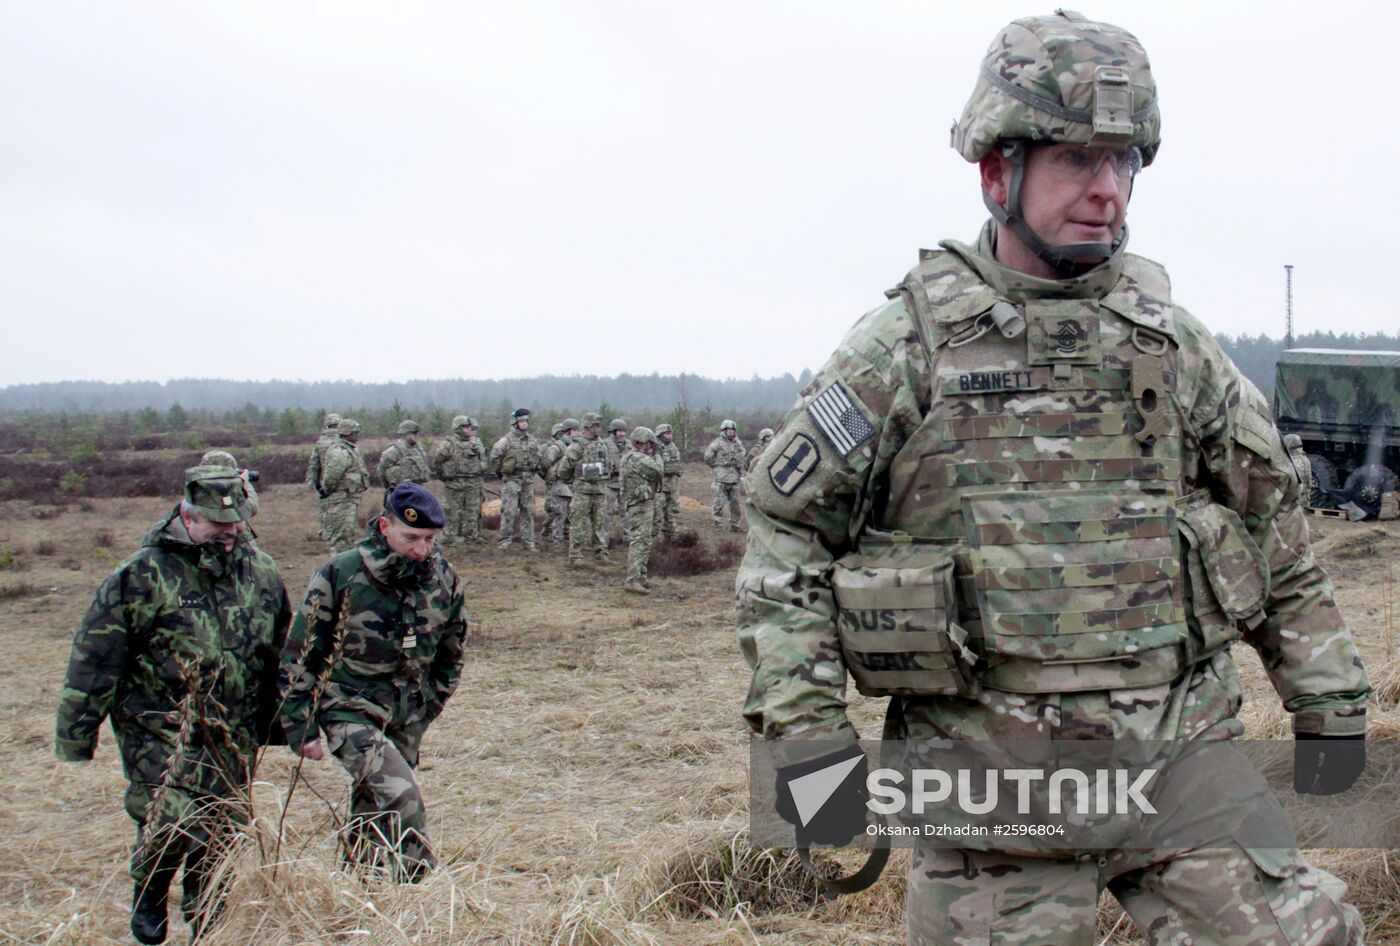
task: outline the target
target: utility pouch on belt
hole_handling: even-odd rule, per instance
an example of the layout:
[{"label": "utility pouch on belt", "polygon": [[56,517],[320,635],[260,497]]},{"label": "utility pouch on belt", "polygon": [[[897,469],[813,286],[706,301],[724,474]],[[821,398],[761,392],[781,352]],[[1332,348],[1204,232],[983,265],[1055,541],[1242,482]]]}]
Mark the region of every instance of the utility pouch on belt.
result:
[{"label": "utility pouch on belt", "polygon": [[1185,557],[1191,616],[1198,627],[1204,651],[1211,651],[1237,638],[1239,621],[1252,629],[1265,619],[1264,608],[1271,586],[1266,558],[1245,528],[1241,519],[1234,511],[1213,501],[1208,491],[1200,490],[1181,499],[1177,504],[1178,528],[1188,547]]},{"label": "utility pouch on belt", "polygon": [[973,671],[976,656],[967,646],[967,633],[957,622],[953,550],[950,546],[918,543],[908,534],[868,531],[860,537],[858,550],[834,562],[830,579],[836,601],[838,633],[844,658],[858,691],[869,696],[908,695],[976,695],[978,688]]},{"label": "utility pouch on belt", "polygon": [[508,476],[514,475],[517,470],[517,462],[515,456],[507,455],[502,461],[500,469],[502,474]]},{"label": "utility pouch on belt", "polygon": [[970,542],[973,579],[981,622],[981,644],[989,661],[997,654],[1049,665],[1112,661],[1183,643],[1187,626],[1175,579],[1180,569],[1172,498],[1115,485],[1110,487],[975,494],[961,499]]}]

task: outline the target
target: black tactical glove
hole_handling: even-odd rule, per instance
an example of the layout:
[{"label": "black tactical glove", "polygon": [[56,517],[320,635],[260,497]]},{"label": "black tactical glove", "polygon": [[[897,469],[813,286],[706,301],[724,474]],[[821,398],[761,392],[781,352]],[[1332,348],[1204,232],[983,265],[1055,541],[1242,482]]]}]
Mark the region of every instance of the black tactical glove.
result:
[{"label": "black tactical glove", "polygon": [[1308,733],[1296,733],[1295,738],[1294,789],[1298,794],[1329,795],[1345,792],[1355,783],[1365,768],[1366,756],[1365,735],[1330,736]]},{"label": "black tactical glove", "polygon": [[[795,827],[799,847],[814,844],[844,846],[866,831],[868,792],[866,786],[869,762],[858,744],[853,743],[847,747],[816,759],[776,769],[775,782],[776,812],[783,820]],[[858,762],[845,773],[839,785],[804,825],[790,787],[793,781],[843,763],[848,763],[858,758]],[[815,786],[808,790],[821,791],[820,787]],[[803,788],[799,786],[799,794],[804,794]]]}]

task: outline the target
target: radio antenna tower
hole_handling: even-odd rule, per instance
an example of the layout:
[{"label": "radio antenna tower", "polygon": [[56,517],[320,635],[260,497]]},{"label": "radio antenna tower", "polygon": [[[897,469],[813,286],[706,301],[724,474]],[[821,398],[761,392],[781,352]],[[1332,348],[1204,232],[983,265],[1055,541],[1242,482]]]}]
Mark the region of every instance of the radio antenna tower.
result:
[{"label": "radio antenna tower", "polygon": [[1286,326],[1285,349],[1292,349],[1294,345],[1293,285],[1293,264],[1285,264],[1286,278]]}]

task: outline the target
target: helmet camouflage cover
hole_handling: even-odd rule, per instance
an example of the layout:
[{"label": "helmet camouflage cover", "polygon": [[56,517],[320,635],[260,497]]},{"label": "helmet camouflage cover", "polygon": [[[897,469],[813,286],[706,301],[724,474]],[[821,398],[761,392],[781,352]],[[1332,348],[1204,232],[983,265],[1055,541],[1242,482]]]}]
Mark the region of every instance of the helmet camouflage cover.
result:
[{"label": "helmet camouflage cover", "polygon": [[1160,144],[1161,122],[1154,80],[1145,50],[1135,35],[1119,27],[1090,20],[1077,13],[1062,10],[1052,15],[1018,19],[999,31],[985,55],[973,93],[952,131],[952,145],[967,161],[976,162],[989,153],[1000,139],[1074,143],[1115,148],[1139,147],[1145,165],[1151,163]]},{"label": "helmet camouflage cover", "polygon": [[343,418],[339,413],[329,412],[324,417],[324,426],[328,428],[337,428]]},{"label": "helmet camouflage cover", "polygon": [[451,424],[453,431],[464,426],[475,426],[474,421],[466,415],[457,415],[453,417]]},{"label": "helmet camouflage cover", "polygon": [[397,431],[398,435],[415,434],[420,432],[420,427],[418,423],[410,419],[405,419],[398,424]]},{"label": "helmet camouflage cover", "polygon": [[595,412],[584,412],[582,423],[584,427],[589,427],[601,425],[602,421],[601,415]]},{"label": "helmet camouflage cover", "polygon": [[351,419],[343,419],[338,427],[338,432],[343,436],[347,434],[358,434],[361,430],[361,426],[358,421]]},{"label": "helmet camouflage cover", "polygon": [[568,430],[580,428],[581,424],[577,418],[567,417],[561,421],[561,428],[566,431]]},{"label": "helmet camouflage cover", "polygon": [[564,428],[563,422],[557,422],[552,425],[550,433],[552,437],[557,437]]},{"label": "helmet camouflage cover", "polygon": [[630,437],[631,441],[639,443],[655,443],[656,437],[652,429],[644,426],[637,426],[631,433]]},{"label": "helmet camouflage cover", "polygon": [[673,427],[668,423],[664,423],[659,425],[655,428],[655,432],[658,436],[667,433],[673,433]]},{"label": "helmet camouflage cover", "polygon": [[720,429],[721,431],[731,429],[735,429],[737,432],[737,426],[734,420],[730,419],[726,419],[721,422]]},{"label": "helmet camouflage cover", "polygon": [[764,428],[760,431],[759,438],[760,440],[765,441],[769,440],[776,434],[772,428]]},{"label": "helmet camouflage cover", "polygon": [[627,431],[627,422],[621,418],[615,418],[610,423],[608,427],[609,431]]}]

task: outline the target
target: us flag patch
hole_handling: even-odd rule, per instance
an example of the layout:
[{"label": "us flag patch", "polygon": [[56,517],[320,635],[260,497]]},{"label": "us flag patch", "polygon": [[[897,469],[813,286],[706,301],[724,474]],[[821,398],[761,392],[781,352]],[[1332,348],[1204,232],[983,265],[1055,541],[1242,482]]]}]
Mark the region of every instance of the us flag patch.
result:
[{"label": "us flag patch", "polygon": [[877,433],[876,428],[855,404],[839,382],[833,382],[811,402],[806,407],[813,420],[843,456],[850,454]]}]

